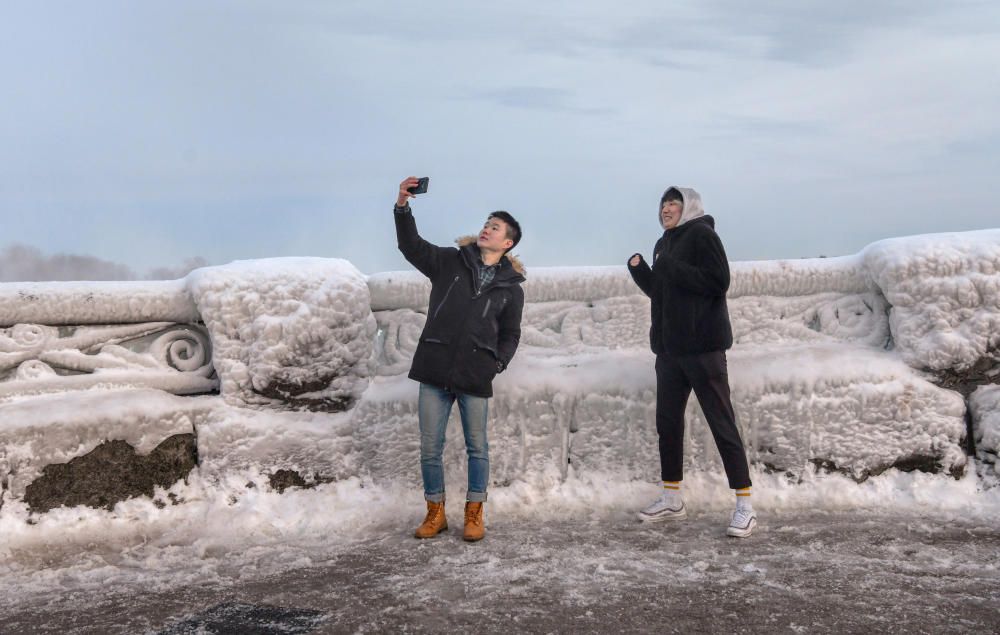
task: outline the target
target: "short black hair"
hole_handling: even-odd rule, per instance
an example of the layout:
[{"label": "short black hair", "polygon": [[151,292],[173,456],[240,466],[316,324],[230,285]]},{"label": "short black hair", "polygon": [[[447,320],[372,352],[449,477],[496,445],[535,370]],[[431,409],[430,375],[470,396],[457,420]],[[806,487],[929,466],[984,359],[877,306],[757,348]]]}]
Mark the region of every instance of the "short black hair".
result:
[{"label": "short black hair", "polygon": [[506,238],[513,241],[513,246],[506,251],[512,250],[520,242],[522,235],[521,227],[516,219],[506,211],[498,210],[491,213],[488,218],[496,218],[501,220],[507,224]]},{"label": "short black hair", "polygon": [[668,201],[677,201],[683,203],[684,199],[682,193],[678,189],[674,187],[670,187],[663,195],[660,202],[661,206]]}]

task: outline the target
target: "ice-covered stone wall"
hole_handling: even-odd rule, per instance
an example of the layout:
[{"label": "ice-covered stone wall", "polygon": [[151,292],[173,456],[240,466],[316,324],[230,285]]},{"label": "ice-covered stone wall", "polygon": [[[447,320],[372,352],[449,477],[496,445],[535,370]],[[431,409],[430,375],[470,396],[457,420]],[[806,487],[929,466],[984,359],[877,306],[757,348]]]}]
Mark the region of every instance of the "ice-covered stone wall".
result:
[{"label": "ice-covered stone wall", "polygon": [[[92,283],[0,284],[0,480],[5,498],[18,497],[46,465],[84,455],[106,439],[122,439],[144,452],[170,435],[188,431],[196,436],[200,471],[211,480],[295,470],[309,481],[359,476],[418,485],[417,386],[405,377],[424,322],[429,283],[417,272],[387,272],[365,277],[346,261],[326,259],[270,259],[196,270],[184,280],[161,283]],[[752,462],[761,469],[798,474],[817,468],[844,472],[859,480],[893,467],[959,474],[965,469],[966,404],[961,393],[940,387],[943,372],[953,380],[974,365],[978,384],[998,383],[997,338],[1000,312],[1000,230],[894,239],[872,245],[854,257],[733,263],[729,303],[736,343],[729,354],[729,371],[738,418]],[[657,480],[654,357],[648,350],[649,302],[635,287],[623,266],[529,269],[520,349],[509,369],[497,378],[490,414],[492,479],[497,486],[521,479],[564,479],[585,470],[632,479]],[[718,456],[695,399],[690,399],[686,440],[688,469],[719,468]],[[984,389],[973,396],[974,436],[986,461],[995,456],[992,393]],[[460,487],[465,467],[456,411],[446,451],[450,488]]]},{"label": "ice-covered stone wall", "polygon": [[[763,468],[797,473],[817,467],[845,472],[860,480],[893,467],[961,474],[965,468],[966,407],[962,394],[939,387],[940,377],[924,370],[961,369],[971,361],[987,359],[996,365],[996,321],[1000,315],[995,288],[1000,282],[1000,230],[896,239],[875,244],[853,257],[733,263],[729,303],[736,341],[728,362],[735,404],[751,458]],[[569,470],[598,469],[651,480],[656,478],[653,357],[647,350],[649,301],[637,291],[623,267],[529,269],[521,348],[509,371],[497,379],[492,431],[495,478],[500,483],[546,469],[564,476]],[[368,277],[379,328],[379,375],[390,378],[406,371],[422,327],[429,285],[417,272],[390,272]],[[386,478],[416,478],[415,441],[406,434],[415,427],[415,389],[400,389],[391,414],[376,400],[371,414],[359,414],[375,430],[393,422],[381,452],[392,457],[368,466]],[[718,456],[694,398],[689,405],[686,458],[691,468],[718,466]],[[938,332],[927,328],[928,316],[951,311]],[[460,443],[448,454],[454,471],[463,469]]]}]

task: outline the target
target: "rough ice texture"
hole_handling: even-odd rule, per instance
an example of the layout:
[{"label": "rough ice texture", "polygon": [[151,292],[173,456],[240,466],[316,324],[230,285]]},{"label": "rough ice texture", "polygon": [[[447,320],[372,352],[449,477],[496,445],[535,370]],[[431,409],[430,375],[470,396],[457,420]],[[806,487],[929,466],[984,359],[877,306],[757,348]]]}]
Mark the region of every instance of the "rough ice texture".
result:
[{"label": "rough ice texture", "polygon": [[[751,460],[766,468],[800,474],[817,465],[861,480],[894,467],[961,474],[966,463],[959,442],[965,432],[964,405],[961,395],[935,387],[893,356],[871,350],[826,344],[803,347],[737,348],[728,356],[734,403]],[[496,485],[548,475],[557,480],[572,472],[614,472],[623,478],[655,480],[659,475],[655,426],[655,382],[652,353],[632,350],[527,355],[497,380],[490,408],[491,479]],[[419,482],[416,387],[400,375],[375,382],[354,413],[355,445],[367,475],[388,481]],[[720,459],[694,397],[688,407],[685,461],[688,469],[721,469]],[[464,475],[465,458],[457,412],[453,413],[444,457],[449,475]]]},{"label": "rough ice texture", "polygon": [[211,334],[214,347],[214,362],[221,379],[221,393],[229,404],[270,404],[333,411],[350,409],[366,388],[374,369],[373,346],[376,323],[370,309],[370,297],[364,276],[347,261],[336,259],[284,258],[237,262],[224,266],[199,269],[188,276],[188,284],[204,321]]},{"label": "rough ice texture", "polygon": [[[928,249],[937,237],[917,237],[875,244],[856,256],[785,261],[733,263],[729,302],[736,343],[729,356],[734,401],[751,460],[767,468],[799,473],[812,466],[841,471],[860,481],[892,467],[962,474],[966,462],[962,447],[965,405],[961,395],[932,385],[919,370],[933,366],[920,356],[929,356],[960,367],[995,347],[999,270],[990,259],[1000,248],[1000,231],[941,235],[943,248]],[[616,470],[631,477],[656,477],[653,356],[648,352],[649,301],[637,291],[624,267],[533,269],[529,272],[520,351],[508,372],[498,378],[491,412],[491,460],[495,481],[502,483],[527,474],[549,473],[564,476],[571,470]],[[407,370],[424,322],[428,284],[421,275],[409,272],[392,272],[368,277],[380,331],[376,347],[380,377],[396,377]],[[360,445],[375,437],[386,440],[378,454],[363,462],[376,475],[415,479],[417,457],[415,387],[401,395],[405,381],[394,388],[394,401],[376,396],[386,384],[375,384],[356,414]],[[690,400],[685,456],[689,467],[719,467],[719,458],[694,398]],[[896,335],[895,328],[910,328],[935,311],[953,311],[955,328],[941,338],[924,330],[918,338]],[[939,296],[941,270],[950,274],[946,287],[958,289],[970,285],[980,290],[978,303],[971,315]],[[465,460],[458,441],[446,451],[446,463],[459,470]],[[904,313],[891,306],[892,294],[905,286],[911,294]]]},{"label": "rough ice texture", "polygon": [[909,365],[935,370],[948,369],[966,370],[983,357],[997,357],[1000,346],[1000,229],[973,232],[926,235],[886,240],[872,244],[862,252],[866,269],[891,305],[890,322],[896,345]]},{"label": "rough ice texture", "polygon": [[986,464],[991,466],[997,476],[1000,476],[1000,385],[990,385],[977,388],[969,397],[969,406],[973,422],[973,434],[978,457]]},{"label": "rough ice texture", "polygon": [[[185,282],[212,337],[223,396],[150,401],[138,416],[133,399],[91,394],[90,415],[76,415],[71,396],[40,397],[2,406],[22,409],[19,426],[0,418],[5,443],[0,465],[13,493],[42,465],[86,453],[102,438],[150,437],[151,447],[183,426],[196,428],[201,473],[217,480],[292,469],[310,480],[366,476],[390,483],[419,484],[416,384],[405,377],[425,319],[428,283],[418,272],[389,272],[365,278],[343,260],[275,259],[197,270]],[[892,467],[960,473],[966,464],[962,450],[965,404],[960,395],[929,383],[921,369],[973,362],[996,347],[998,231],[884,241],[853,257],[734,264],[729,303],[735,338],[728,365],[739,422],[752,461],[763,468],[801,474],[817,466],[861,480]],[[520,480],[557,482],[576,474],[615,474],[628,479],[657,480],[654,356],[648,350],[649,304],[622,267],[532,269],[528,274],[521,346],[509,369],[498,377],[490,407],[491,476],[496,485]],[[689,469],[719,469],[719,457],[693,397],[687,413],[686,464]],[[445,455],[450,493],[464,488],[464,449],[455,411]],[[355,406],[337,415],[247,410],[244,405],[316,406]],[[989,423],[997,405],[982,395],[977,416],[984,453],[996,448]],[[53,425],[52,450],[44,450],[42,431]],[[146,417],[166,422],[152,434]],[[921,325],[936,320],[944,335]]]},{"label": "rough ice texture", "polygon": [[242,476],[245,480],[259,474],[273,474],[280,470],[292,470],[309,482],[343,479],[360,471],[352,444],[350,418],[346,413],[333,415],[310,413],[282,413],[220,407],[196,427],[201,475],[216,481]]},{"label": "rough ice texture", "polygon": [[176,397],[160,390],[140,390],[68,393],[28,398],[0,405],[0,480],[6,483],[6,495],[21,498],[27,485],[36,479],[45,465],[67,462],[73,458],[87,454],[106,440],[124,440],[141,455],[148,454],[165,439],[175,434],[192,434],[199,423],[206,420],[212,409],[213,397]]},{"label": "rough ice texture", "polygon": [[[860,256],[795,260],[731,262],[730,298],[747,295],[800,296],[824,292],[857,293],[877,290],[865,272]],[[620,296],[641,295],[623,263],[619,266],[583,267],[542,267],[529,269],[524,287],[526,303],[563,301],[586,302]],[[415,271],[395,271],[374,274],[368,277],[373,311],[401,309],[426,309],[430,285],[426,277]]]},{"label": "rough ice texture", "polygon": [[176,394],[195,394],[215,391],[218,384],[211,361],[211,347],[204,329],[196,325],[182,325],[166,322],[103,326],[60,327],[34,324],[19,324],[9,328],[0,328],[0,401],[20,396],[104,387],[142,387],[155,388]]},{"label": "rough ice texture", "polygon": [[171,281],[121,282],[62,282],[0,283],[0,327],[22,324],[70,325],[130,323],[161,321],[187,323],[198,322],[199,313],[183,279]]}]

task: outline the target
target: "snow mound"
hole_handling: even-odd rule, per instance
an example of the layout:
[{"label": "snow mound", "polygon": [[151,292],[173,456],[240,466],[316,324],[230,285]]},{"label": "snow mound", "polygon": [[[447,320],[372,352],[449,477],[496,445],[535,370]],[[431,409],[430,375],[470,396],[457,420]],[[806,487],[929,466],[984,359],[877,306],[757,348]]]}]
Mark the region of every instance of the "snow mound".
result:
[{"label": "snow mound", "polygon": [[373,345],[376,323],[370,309],[370,296],[364,276],[347,261],[337,259],[285,258],[242,262],[196,270],[186,280],[213,340],[215,366],[220,376],[222,396],[233,405],[267,404],[336,411],[351,408],[366,388],[374,369]]}]

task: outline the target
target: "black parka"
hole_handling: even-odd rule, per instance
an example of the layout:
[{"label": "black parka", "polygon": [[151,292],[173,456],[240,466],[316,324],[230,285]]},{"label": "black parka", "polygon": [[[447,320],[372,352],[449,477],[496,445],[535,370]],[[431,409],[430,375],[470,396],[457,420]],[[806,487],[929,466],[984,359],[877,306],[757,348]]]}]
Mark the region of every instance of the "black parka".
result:
[{"label": "black parka", "polygon": [[459,247],[438,247],[419,237],[412,213],[408,207],[395,213],[398,247],[406,259],[431,280],[432,285],[426,322],[408,376],[414,380],[473,396],[492,397],[492,379],[511,362],[519,343],[524,297],[521,284],[525,279],[523,268],[516,259],[504,255],[492,282],[477,292],[479,249],[473,237],[459,241]]},{"label": "black parka", "polygon": [[[655,354],[687,355],[726,350],[732,346],[733,338],[726,297],[730,282],[729,264],[722,243],[715,231],[714,218],[701,214],[699,196],[697,216],[678,225],[665,231],[654,247],[654,262],[652,268],[643,260],[635,267],[629,266],[629,271],[637,285],[651,300],[651,323],[650,338],[651,348]],[[698,196],[693,190],[678,188],[685,193],[685,207],[689,206],[688,193]]]}]

